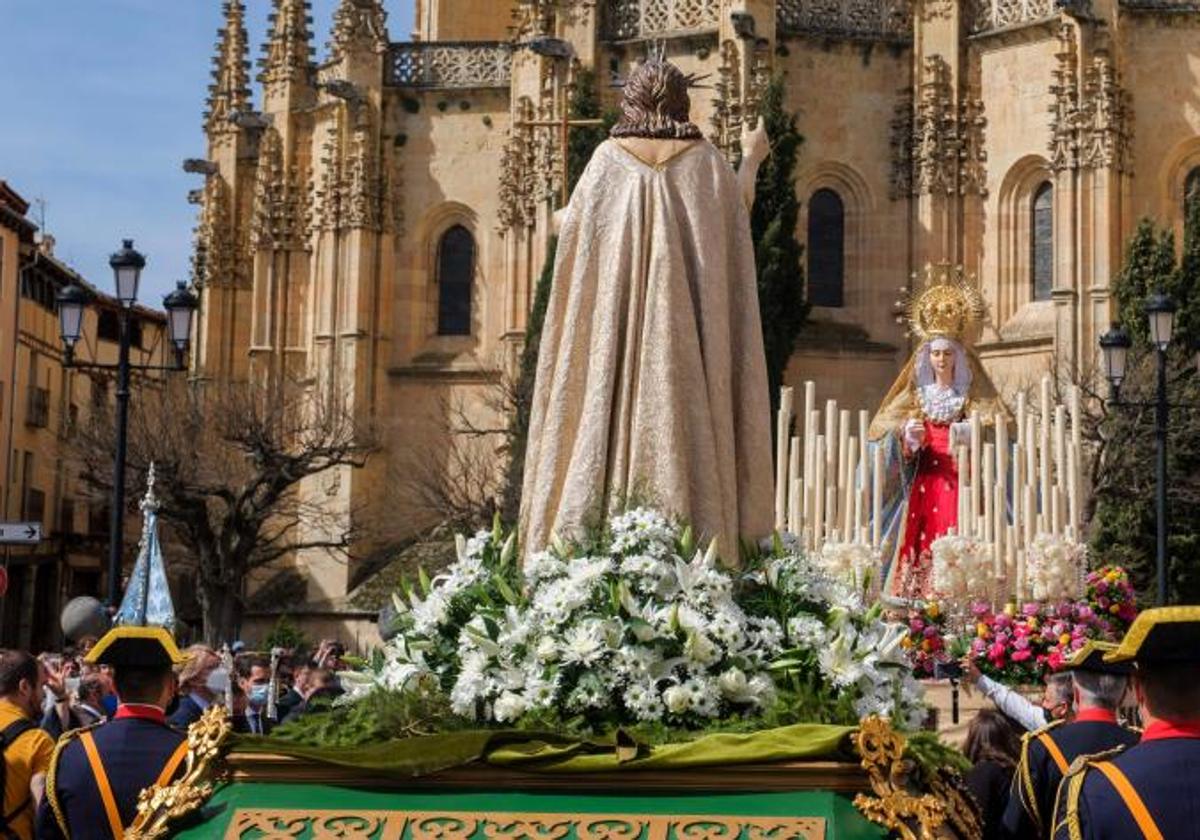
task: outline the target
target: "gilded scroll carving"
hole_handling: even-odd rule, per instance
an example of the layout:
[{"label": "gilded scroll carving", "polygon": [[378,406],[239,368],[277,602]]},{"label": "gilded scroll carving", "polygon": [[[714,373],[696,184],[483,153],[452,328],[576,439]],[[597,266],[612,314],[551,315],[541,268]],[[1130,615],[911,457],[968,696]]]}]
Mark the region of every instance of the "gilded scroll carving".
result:
[{"label": "gilded scroll carving", "polygon": [[548,814],[536,813],[368,811],[243,809],[236,812],[226,832],[224,840],[400,840],[403,836],[416,840],[565,840],[572,835],[579,840],[788,840],[825,840],[827,825],[823,817],[754,817],[715,815],[691,816],[630,814]]}]

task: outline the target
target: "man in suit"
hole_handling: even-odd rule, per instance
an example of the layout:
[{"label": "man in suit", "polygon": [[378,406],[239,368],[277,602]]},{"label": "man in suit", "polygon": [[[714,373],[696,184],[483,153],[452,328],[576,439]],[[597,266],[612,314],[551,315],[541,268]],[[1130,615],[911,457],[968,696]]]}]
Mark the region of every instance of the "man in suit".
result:
[{"label": "man in suit", "polygon": [[37,825],[38,837],[47,840],[88,837],[103,840],[122,837],[135,818],[139,793],[148,786],[169,784],[179,772],[187,752],[186,735],[166,725],[165,710],[177,691],[173,667],[184,661],[171,636],[164,628],[123,626],[111,630],[90,652],[86,661],[111,666],[120,704],[112,721],[66,734],[55,750],[47,777],[46,794],[38,811]]},{"label": "man in suit", "polygon": [[105,710],[105,698],[113,693],[112,681],[108,674],[96,672],[80,679],[78,688],[73,698],[64,686],[50,688],[54,694],[55,705],[43,715],[40,726],[56,741],[67,731],[88,727],[104,721],[107,717]]},{"label": "man in suit", "polygon": [[1021,757],[1013,780],[1014,790],[1005,811],[1003,825],[1009,836],[1024,838],[1047,838],[1051,836],[1056,793],[1072,762],[1078,757],[1137,742],[1138,734],[1118,724],[1116,712],[1128,690],[1129,665],[1105,663],[1104,654],[1116,649],[1115,645],[1092,641],[1084,646],[1064,666],[1072,678],[1074,715],[1070,722],[1053,724],[1025,735],[1022,740]]},{"label": "man in suit", "polygon": [[1105,656],[1107,662],[1135,662],[1132,683],[1145,727],[1138,745],[1078,762],[1059,789],[1054,839],[1117,840],[1194,838],[1200,835],[1200,658],[1200,606],[1178,606],[1147,610],[1137,617],[1118,649]]},{"label": "man in suit", "polygon": [[229,674],[222,668],[219,656],[212,648],[205,645],[193,645],[184,652],[186,661],[178,673],[179,685],[178,703],[168,716],[168,722],[176,728],[185,730],[202,716],[209,706],[221,699],[224,692],[229,690]]}]

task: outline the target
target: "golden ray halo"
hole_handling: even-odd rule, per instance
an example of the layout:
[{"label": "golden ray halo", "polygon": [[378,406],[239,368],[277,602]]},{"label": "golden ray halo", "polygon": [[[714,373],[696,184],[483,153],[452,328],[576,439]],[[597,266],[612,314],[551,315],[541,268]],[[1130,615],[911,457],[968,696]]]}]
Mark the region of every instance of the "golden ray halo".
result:
[{"label": "golden ray halo", "polygon": [[986,303],[973,278],[967,275],[962,267],[944,263],[927,264],[921,273],[914,273],[912,285],[900,303],[911,335],[923,342],[937,338],[950,338],[962,343],[985,318],[987,310]]}]

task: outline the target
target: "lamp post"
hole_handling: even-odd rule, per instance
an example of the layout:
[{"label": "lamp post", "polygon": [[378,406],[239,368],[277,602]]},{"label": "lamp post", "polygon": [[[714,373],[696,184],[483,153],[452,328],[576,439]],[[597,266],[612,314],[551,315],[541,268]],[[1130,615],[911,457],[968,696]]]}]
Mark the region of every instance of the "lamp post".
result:
[{"label": "lamp post", "polygon": [[64,368],[115,371],[117,380],[116,401],[116,432],[113,487],[111,503],[108,596],[109,605],[116,607],[120,594],[120,575],[123,552],[123,513],[125,505],[125,472],[131,371],[186,371],[186,352],[190,339],[192,322],[199,300],[182,282],[163,301],[168,313],[168,328],[175,355],[173,365],[135,365],[130,363],[132,311],[136,303],[141,274],[146,262],[144,256],[133,248],[133,240],[124,240],[122,249],[111,256],[110,262],[114,275],[119,323],[119,350],[117,364],[77,363],[74,357],[75,347],[81,337],[84,312],[92,297],[85,289],[73,284],[63,289],[57,296],[61,336],[64,348]]},{"label": "lamp post", "polygon": [[[1167,457],[1169,404],[1167,389],[1167,352],[1172,341],[1177,305],[1171,297],[1160,293],[1149,296],[1143,309],[1148,321],[1149,335],[1157,359],[1157,384],[1155,401],[1151,404],[1155,411],[1156,468],[1156,552],[1157,604],[1161,606],[1167,603],[1167,581],[1166,570],[1168,513],[1167,508]],[[1129,335],[1115,324],[1100,340],[1105,373],[1112,390],[1111,404],[1118,406],[1146,406],[1146,403],[1132,403],[1120,400],[1120,388],[1126,377],[1128,353],[1132,344]],[[1194,348],[1194,360],[1200,370],[1200,348]]]}]

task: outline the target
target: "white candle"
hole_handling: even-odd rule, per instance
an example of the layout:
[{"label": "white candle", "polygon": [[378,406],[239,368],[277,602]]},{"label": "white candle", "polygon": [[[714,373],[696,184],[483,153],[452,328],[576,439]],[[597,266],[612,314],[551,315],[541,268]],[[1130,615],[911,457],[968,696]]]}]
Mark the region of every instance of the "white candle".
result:
[{"label": "white candle", "polygon": [[967,482],[966,465],[969,457],[967,447],[958,446],[956,456],[957,466],[959,474],[958,495],[958,502],[957,533],[963,536],[970,537],[972,533],[972,518],[968,509],[970,488]]},{"label": "white candle", "polygon": [[812,517],[811,499],[812,477],[814,468],[813,459],[815,450],[815,440],[819,427],[819,414],[816,410],[816,394],[815,383],[810,380],[805,382],[803,413],[802,419],[804,426],[804,461],[803,465],[804,495],[802,506],[802,515],[806,522]]},{"label": "white candle", "polygon": [[970,507],[972,519],[981,514],[981,494],[982,488],[979,480],[981,464],[982,440],[982,425],[977,411],[972,411],[969,418],[971,439],[969,443],[971,468],[970,479],[971,484]]},{"label": "white candle", "polygon": [[983,447],[982,464],[982,481],[978,483],[982,490],[983,512],[984,518],[983,539],[989,543],[994,543],[993,524],[995,505],[993,488],[995,483],[994,476],[995,453],[993,444],[989,443]]},{"label": "white candle", "polygon": [[858,447],[856,437],[850,436],[846,450],[847,465],[846,470],[847,481],[844,490],[844,508],[841,519],[842,523],[842,531],[850,541],[857,532],[857,523],[855,516],[857,489],[855,478]]},{"label": "white candle", "polygon": [[1051,404],[1051,381],[1049,375],[1042,378],[1041,389],[1041,426],[1039,430],[1039,470],[1041,505],[1043,515],[1049,511],[1049,499],[1052,487],[1051,452],[1052,415]]},{"label": "white candle", "polygon": [[837,489],[831,484],[827,484],[825,491],[826,495],[825,504],[826,523],[825,524],[827,534],[831,535],[829,538],[836,542],[837,540],[837,522],[835,518],[837,495]]},{"label": "white candle", "polygon": [[785,526],[786,520],[787,491],[789,486],[788,477],[788,443],[793,407],[794,394],[792,388],[784,386],[781,390],[781,401],[777,416],[776,443],[777,443],[776,460],[775,529],[781,531]]},{"label": "white candle", "polygon": [[1072,442],[1067,451],[1067,468],[1069,481],[1068,488],[1068,526],[1074,534],[1079,527],[1081,523],[1079,507],[1079,448]]},{"label": "white candle", "polygon": [[874,450],[874,458],[872,482],[872,544],[876,549],[880,548],[882,533],[882,505],[884,462],[884,453],[882,445],[877,444]]},{"label": "white candle", "polygon": [[839,412],[838,447],[838,463],[837,485],[839,492],[843,492],[849,482],[847,474],[850,454],[849,450],[851,426],[851,414],[849,410],[844,409]]},{"label": "white candle", "polygon": [[797,535],[801,526],[800,518],[802,486],[800,470],[801,464],[801,439],[794,435],[790,440],[790,454],[788,468],[788,520],[787,524],[789,532]]},{"label": "white candle", "polygon": [[1054,440],[1055,474],[1052,481],[1065,488],[1067,484],[1066,445],[1067,420],[1066,407],[1060,404],[1055,407],[1054,420]]},{"label": "white candle", "polygon": [[[824,540],[824,514],[826,458],[817,456],[814,478],[813,490],[814,496],[814,512],[812,521],[813,551],[819,551]],[[827,447],[825,435],[817,435],[817,452],[821,452]]]}]

